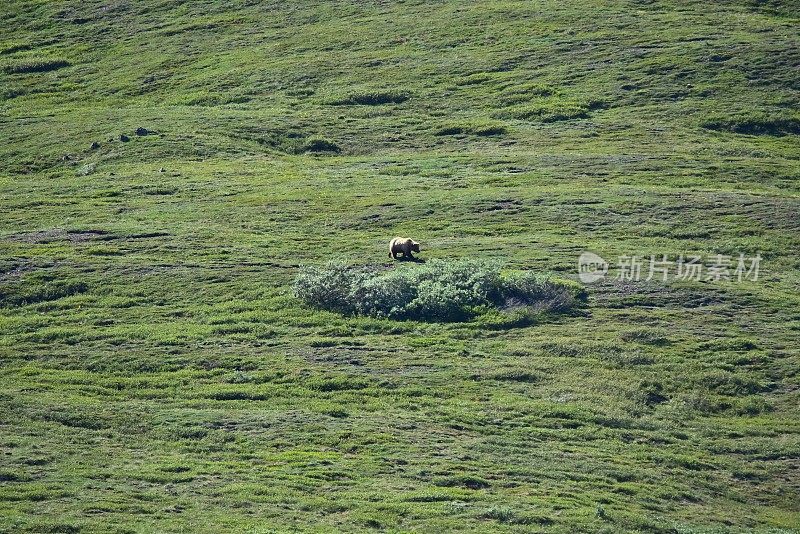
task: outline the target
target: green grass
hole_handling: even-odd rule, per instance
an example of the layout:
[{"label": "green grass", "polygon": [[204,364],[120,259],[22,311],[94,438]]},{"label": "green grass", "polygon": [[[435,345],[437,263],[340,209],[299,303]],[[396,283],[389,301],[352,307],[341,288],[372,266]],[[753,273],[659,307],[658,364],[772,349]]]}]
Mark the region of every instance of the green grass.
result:
[{"label": "green grass", "polygon": [[[800,333],[800,190],[798,9],[792,1],[646,1],[326,3],[10,1],[0,11],[0,521],[7,532],[432,531],[793,531],[800,526],[798,381]],[[758,282],[592,284],[585,310],[535,323],[504,323],[499,317],[448,323],[354,317],[309,308],[291,294],[298,267],[340,260],[356,264],[388,264],[387,243],[398,234],[421,242],[421,258],[495,260],[508,267],[575,279],[577,256],[588,249],[612,260],[623,254],[763,254]]]}]

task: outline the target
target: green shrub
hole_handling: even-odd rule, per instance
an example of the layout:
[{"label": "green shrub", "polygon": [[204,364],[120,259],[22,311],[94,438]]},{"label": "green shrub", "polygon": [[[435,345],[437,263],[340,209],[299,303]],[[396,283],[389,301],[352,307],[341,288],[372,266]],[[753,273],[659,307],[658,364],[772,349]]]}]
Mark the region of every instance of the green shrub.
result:
[{"label": "green shrub", "polygon": [[295,281],[294,290],[296,297],[309,304],[346,314],[354,312],[350,297],[355,286],[360,282],[359,277],[363,275],[363,271],[340,263],[331,262],[323,267],[307,266],[302,268]]},{"label": "green shrub", "polygon": [[397,317],[403,314],[407,305],[415,299],[417,292],[403,273],[395,270],[387,273],[382,276],[376,276],[366,279],[359,285],[351,290],[350,294],[353,300],[354,312],[360,315],[378,317]]},{"label": "green shrub", "polygon": [[507,132],[507,128],[502,123],[490,121],[475,122],[457,123],[448,124],[436,131],[436,135],[441,136],[468,134],[479,136],[492,136],[501,135]]},{"label": "green shrub", "polygon": [[520,272],[503,275],[498,264],[478,261],[452,261],[432,260],[426,264],[390,269],[349,266],[335,261],[321,267],[313,266],[302,267],[295,280],[294,291],[296,296],[310,306],[343,314],[395,319],[414,319],[428,321],[461,321],[484,315],[488,326],[509,327],[529,324],[533,313],[570,311],[586,298],[583,288],[575,282],[551,279],[545,276]]},{"label": "green shrub", "polygon": [[407,101],[410,97],[408,93],[392,91],[373,91],[371,92],[353,93],[341,98],[335,99],[329,103],[333,105],[379,105],[395,103],[395,104]]},{"label": "green shrub", "polygon": [[313,137],[307,140],[303,147],[303,152],[340,152],[341,148],[336,144],[324,138]]},{"label": "green shrub", "polygon": [[409,316],[427,320],[457,321],[467,319],[471,314],[469,307],[473,304],[469,291],[452,285],[432,280],[422,280],[417,287],[417,297],[406,306],[405,314]]},{"label": "green shrub", "polygon": [[59,59],[55,60],[49,60],[40,59],[30,61],[7,65],[2,69],[8,74],[15,74],[32,73],[53,71],[71,65],[68,61]]},{"label": "green shrub", "polygon": [[780,136],[794,134],[800,134],[800,116],[794,115],[789,116],[741,113],[741,114],[725,117],[711,117],[702,123],[703,128],[720,131],[726,131],[739,134],[752,135],[767,135]]}]

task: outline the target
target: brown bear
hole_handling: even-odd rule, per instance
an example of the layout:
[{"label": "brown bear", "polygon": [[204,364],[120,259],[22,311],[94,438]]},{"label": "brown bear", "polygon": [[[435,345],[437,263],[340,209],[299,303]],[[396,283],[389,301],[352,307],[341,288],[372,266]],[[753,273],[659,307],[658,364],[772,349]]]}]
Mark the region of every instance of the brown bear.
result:
[{"label": "brown bear", "polygon": [[420,246],[418,242],[416,242],[409,238],[395,237],[390,241],[389,248],[389,256],[397,260],[399,253],[402,253],[404,258],[409,259],[415,259],[411,252],[420,252]]}]

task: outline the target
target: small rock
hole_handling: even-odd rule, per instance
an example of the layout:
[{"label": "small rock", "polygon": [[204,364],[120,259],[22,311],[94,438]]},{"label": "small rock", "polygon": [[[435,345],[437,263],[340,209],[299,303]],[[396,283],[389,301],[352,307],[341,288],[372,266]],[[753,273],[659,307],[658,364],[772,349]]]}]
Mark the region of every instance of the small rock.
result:
[{"label": "small rock", "polygon": [[150,133],[147,129],[142,127],[138,127],[135,132],[137,136],[145,136],[149,134]]},{"label": "small rock", "polygon": [[100,148],[100,143],[96,141],[95,141],[91,143],[90,148],[90,149],[95,150]]},{"label": "small rock", "polygon": [[130,139],[127,135],[123,134],[122,133],[119,137],[119,140],[122,142],[128,142]]}]

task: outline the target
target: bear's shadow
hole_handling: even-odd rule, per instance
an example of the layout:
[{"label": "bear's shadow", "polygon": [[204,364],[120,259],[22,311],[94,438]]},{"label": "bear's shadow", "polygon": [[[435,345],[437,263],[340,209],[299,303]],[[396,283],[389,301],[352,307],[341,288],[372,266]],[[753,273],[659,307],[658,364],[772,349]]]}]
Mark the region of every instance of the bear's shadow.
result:
[{"label": "bear's shadow", "polygon": [[394,259],[396,260],[394,261],[401,262],[423,263],[427,261],[423,259],[418,257],[409,257],[401,256]]}]

